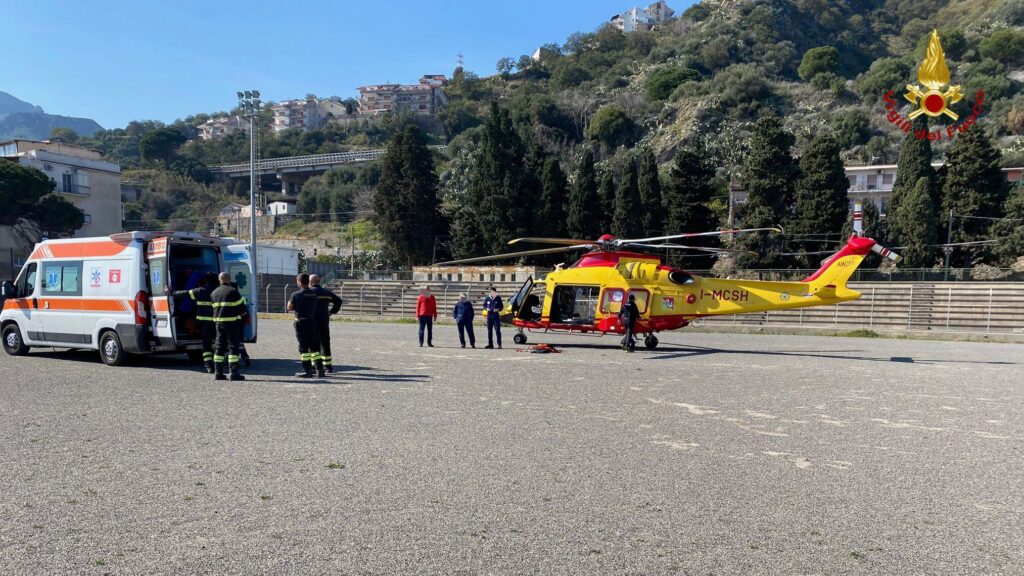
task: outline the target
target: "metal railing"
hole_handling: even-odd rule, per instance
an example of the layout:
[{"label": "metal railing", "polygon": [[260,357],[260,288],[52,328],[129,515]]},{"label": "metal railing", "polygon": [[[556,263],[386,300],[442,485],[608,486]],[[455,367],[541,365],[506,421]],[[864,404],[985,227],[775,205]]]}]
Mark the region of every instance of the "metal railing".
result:
[{"label": "metal railing", "polygon": [[[256,164],[257,171],[264,172],[276,171],[285,168],[300,168],[376,160],[385,155],[386,149],[373,149],[371,150],[358,150],[346,152],[273,158],[258,160]],[[209,171],[216,174],[239,173],[248,173],[250,164],[245,162],[210,167]],[[446,149],[447,145],[432,145],[427,148],[441,151]]]}]

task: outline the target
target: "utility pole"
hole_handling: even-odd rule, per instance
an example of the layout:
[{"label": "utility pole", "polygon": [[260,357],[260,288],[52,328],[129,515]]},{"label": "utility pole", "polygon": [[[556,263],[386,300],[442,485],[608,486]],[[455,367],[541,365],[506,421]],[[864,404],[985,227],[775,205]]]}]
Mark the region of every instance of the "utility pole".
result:
[{"label": "utility pole", "polygon": [[947,246],[945,246],[943,250],[945,258],[944,265],[944,281],[948,281],[950,265],[950,260],[952,249],[951,242],[951,238],[954,215],[953,210],[950,210],[947,232]]},{"label": "utility pole", "polygon": [[260,94],[257,90],[237,92],[240,107],[245,117],[249,118],[250,128],[250,226],[251,296],[252,311],[251,318],[253,332],[257,334],[257,317],[259,288],[258,283],[258,273],[256,193],[257,187],[256,152],[257,125],[256,121],[259,116],[260,108]]}]

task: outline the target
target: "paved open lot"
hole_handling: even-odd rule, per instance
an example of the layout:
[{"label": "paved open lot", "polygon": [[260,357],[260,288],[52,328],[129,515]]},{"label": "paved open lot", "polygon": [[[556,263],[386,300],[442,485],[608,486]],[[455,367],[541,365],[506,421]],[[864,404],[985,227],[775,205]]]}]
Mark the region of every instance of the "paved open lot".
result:
[{"label": "paved open lot", "polygon": [[568,344],[560,355],[517,353],[507,330],[505,350],[459,350],[453,327],[438,327],[437,348],[418,348],[411,325],[334,324],[339,373],[320,382],[296,380],[291,326],[283,321],[262,321],[262,342],[249,348],[256,360],[247,382],[215,382],[180,356],[150,359],[125,368],[107,368],[91,353],[35,350],[25,358],[0,357],[0,573],[464,574],[1022,574],[1024,569],[1024,345],[804,337],[677,333],[664,335],[659,350],[628,355],[615,348],[616,340],[534,336],[532,340]]}]

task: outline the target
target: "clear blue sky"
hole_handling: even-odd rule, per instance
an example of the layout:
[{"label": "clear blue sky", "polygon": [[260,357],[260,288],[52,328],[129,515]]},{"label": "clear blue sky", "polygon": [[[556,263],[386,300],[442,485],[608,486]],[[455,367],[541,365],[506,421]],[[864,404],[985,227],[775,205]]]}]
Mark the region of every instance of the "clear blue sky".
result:
[{"label": "clear blue sky", "polygon": [[[251,88],[260,90],[265,99],[280,100],[312,93],[323,96],[357,97],[356,86],[386,82],[414,83],[424,73],[450,74],[461,50],[467,70],[490,76],[499,57],[529,54],[539,45],[550,42],[562,43],[571,32],[593,30],[613,15],[634,5],[637,0],[458,0],[362,2],[321,0],[315,2],[192,0],[153,1],[10,0],[4,3],[3,38],[5,56],[0,61],[0,89],[52,113],[93,118],[106,128],[122,127],[130,120],[153,119],[167,122],[195,113],[228,110],[236,104],[235,91]],[[668,1],[677,12],[692,4],[693,0]]]}]

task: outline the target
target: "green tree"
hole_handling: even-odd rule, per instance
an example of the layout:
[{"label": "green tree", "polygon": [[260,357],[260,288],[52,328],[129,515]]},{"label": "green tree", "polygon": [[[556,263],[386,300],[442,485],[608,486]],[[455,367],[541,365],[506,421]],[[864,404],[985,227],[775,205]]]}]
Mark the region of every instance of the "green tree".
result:
[{"label": "green tree", "polygon": [[[945,173],[941,196],[942,219],[946,219],[951,212],[957,216],[953,230],[952,242],[968,242],[988,239],[992,218],[1000,217],[1009,190],[1006,178],[1001,169],[1001,153],[992,144],[982,127],[976,127],[958,136],[946,154]],[[972,266],[982,259],[987,251],[985,245],[960,247],[953,252],[956,266]],[[964,216],[981,217],[964,220]]]},{"label": "green tree", "polygon": [[60,141],[72,143],[78,141],[79,137],[76,131],[70,128],[62,127],[54,127],[50,132],[49,140],[54,141]]},{"label": "green tree", "polygon": [[599,220],[601,233],[609,233],[612,228],[612,216],[614,212],[616,191],[615,178],[612,170],[610,167],[602,173],[598,189],[598,201],[597,216]]},{"label": "green tree", "polygon": [[993,251],[1002,265],[1009,266],[1014,264],[1020,257],[1024,256],[1024,184],[1018,183],[1011,191],[1004,205],[1004,219],[994,223],[992,227],[992,238],[997,241]]},{"label": "green tree", "polygon": [[646,235],[642,229],[642,211],[637,172],[634,160],[630,158],[624,165],[619,180],[619,185],[615,195],[613,218],[611,228],[612,234],[620,238],[636,238]]},{"label": "green tree", "polygon": [[[919,131],[928,131],[927,121],[923,115],[913,121],[911,129],[903,138],[897,162],[898,166],[893,186],[892,194],[888,208],[888,213],[896,213],[905,196],[916,186],[920,178],[927,178],[933,182],[935,177],[935,171],[931,165],[932,155],[930,143],[927,138],[920,139],[914,134]],[[902,235],[901,222],[894,219],[889,226],[889,241],[899,243],[904,243]],[[932,205],[938,207],[938,197],[934,196],[932,200]],[[928,191],[933,192],[930,187]]]},{"label": "green tree", "polygon": [[893,90],[898,94],[911,76],[911,67],[905,60],[897,58],[881,58],[872,63],[870,69],[858,78],[855,85],[858,93],[864,102],[877,103],[888,91]]},{"label": "green tree", "polygon": [[172,128],[164,127],[149,131],[143,135],[139,142],[139,149],[142,160],[161,162],[165,167],[169,166],[179,147],[186,142],[186,137],[177,130]]},{"label": "green tree", "polygon": [[662,207],[662,192],[658,169],[657,161],[654,154],[649,148],[645,148],[640,155],[639,182],[639,197],[641,216],[641,226],[642,234],[646,236],[655,236],[660,234],[663,228],[664,214]]},{"label": "green tree", "polygon": [[544,161],[541,179],[541,196],[535,220],[538,233],[546,236],[559,237],[566,235],[566,212],[565,208],[567,184],[566,178],[556,158],[550,157]]},{"label": "green tree", "polygon": [[982,56],[1002,62],[1011,66],[1015,66],[1024,63],[1024,31],[1008,28],[1003,28],[993,33],[979,44],[979,51]]},{"label": "green tree", "polygon": [[385,255],[409,267],[431,261],[435,238],[443,229],[439,210],[438,177],[435,171],[433,158],[426,144],[426,137],[422,130],[414,125],[409,125],[389,142],[382,164],[380,181],[374,199],[374,220],[383,238]]},{"label": "green tree", "polygon": [[0,226],[14,226],[25,238],[38,238],[38,232],[45,232],[53,236],[70,235],[84,224],[84,213],[76,207],[57,194],[52,194],[56,184],[47,175],[38,169],[22,166],[17,163],[4,159],[0,159],[0,204],[6,208],[0,212]]},{"label": "green tree", "polygon": [[[664,229],[665,235],[711,231],[719,228],[719,221],[709,206],[716,191],[714,184],[715,169],[705,151],[692,145],[684,145],[677,151],[663,196],[665,213]],[[714,246],[718,244],[717,239],[710,237],[687,239],[686,244],[701,246]]]},{"label": "green tree", "polygon": [[798,73],[801,79],[809,81],[819,74],[830,73],[835,73],[838,71],[839,59],[839,54],[837,49],[831,46],[821,46],[823,47],[811,48],[805,52],[798,69]]},{"label": "green tree", "polygon": [[498,60],[496,68],[499,75],[500,75],[504,78],[508,77],[515,66],[515,62],[512,58],[508,57],[503,57]]},{"label": "green tree", "polygon": [[[791,149],[795,141],[794,135],[784,129],[780,119],[774,116],[764,116],[758,120],[754,127],[750,142],[750,149],[743,166],[741,180],[747,195],[747,202],[743,208],[742,219],[744,227],[759,228],[788,224],[792,208],[795,202],[795,188],[799,173],[797,162],[793,158]],[[790,264],[777,255],[779,247],[778,238],[764,233],[741,236],[736,242],[742,247],[757,254],[742,254],[737,263],[745,267],[778,267]]]},{"label": "green tree", "polygon": [[593,154],[589,148],[584,150],[581,161],[569,199],[567,213],[567,226],[569,234],[574,238],[592,240],[605,233],[598,228],[600,220],[598,212],[597,186]]},{"label": "green tree", "polygon": [[616,105],[609,105],[601,108],[593,115],[587,128],[587,138],[603,143],[610,151],[620,146],[628,146],[632,144],[635,138],[636,126],[634,122],[622,108]]},{"label": "green tree", "polygon": [[[825,135],[814,140],[799,160],[800,176],[797,186],[795,218],[791,228],[800,238],[799,245],[802,250],[809,252],[823,251],[835,245],[827,240],[840,234],[849,213],[847,192],[849,184],[840,155],[840,148],[831,136]],[[821,259],[815,255],[810,255],[805,258],[805,265],[810,266]]]},{"label": "green tree", "polygon": [[892,221],[899,226],[904,265],[909,268],[926,268],[934,265],[936,258],[936,245],[938,220],[936,207],[933,200],[932,181],[929,177],[921,177],[912,188],[908,191],[900,204],[894,211]]},{"label": "green tree", "polygon": [[680,84],[688,80],[696,80],[700,75],[693,69],[670,66],[659,68],[650,74],[645,84],[645,88],[649,99],[654,100],[664,100],[668,98],[676,88]]}]

